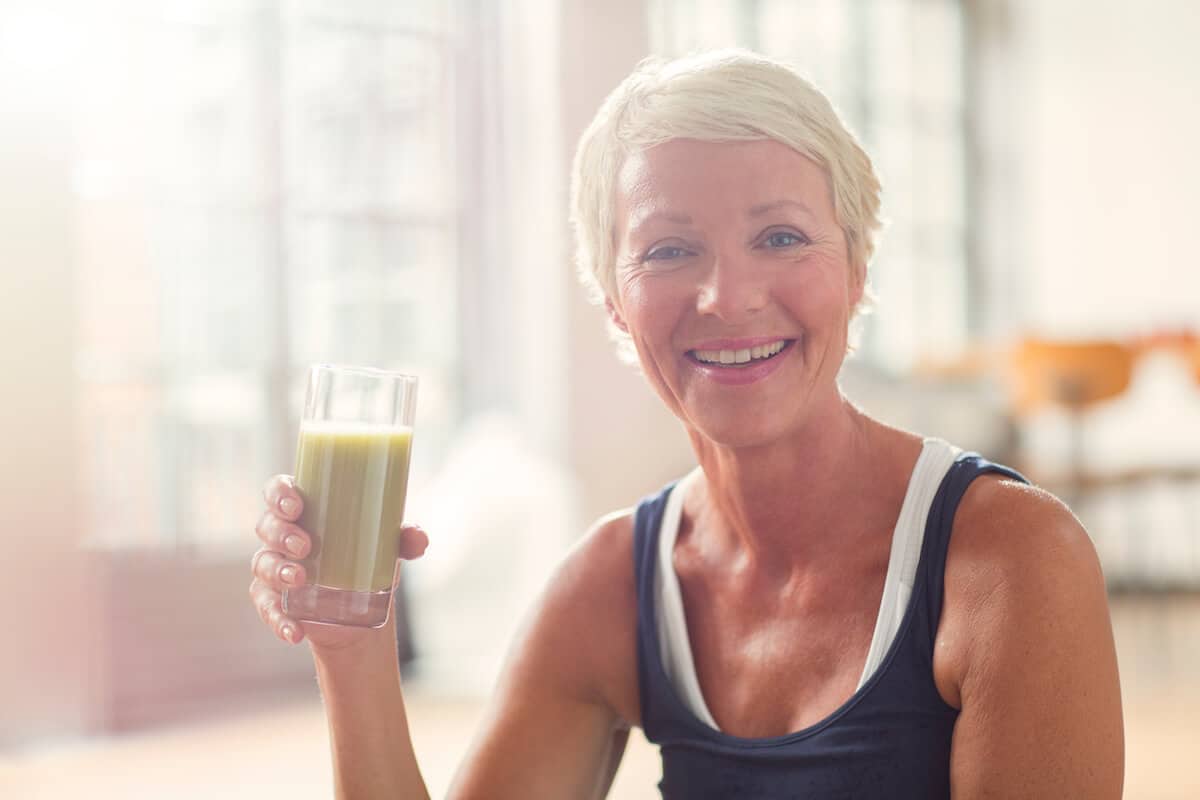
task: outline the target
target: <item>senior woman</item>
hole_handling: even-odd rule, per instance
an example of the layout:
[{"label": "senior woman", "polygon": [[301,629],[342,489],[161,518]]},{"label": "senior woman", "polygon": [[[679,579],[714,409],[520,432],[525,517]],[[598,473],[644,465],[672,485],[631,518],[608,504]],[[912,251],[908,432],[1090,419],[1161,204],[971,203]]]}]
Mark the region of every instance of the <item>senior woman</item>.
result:
[{"label": "senior woman", "polygon": [[[1116,662],[1103,578],[1088,536],[1066,507],[1003,466],[871,419],[842,395],[837,382],[878,229],[879,185],[870,161],[821,94],[787,67],[754,54],[728,50],[674,61],[647,60],[609,96],[579,144],[572,178],[579,265],[650,384],[687,430],[698,461],[696,470],[641,503],[600,520],[560,565],[518,639],[484,722],[450,793],[458,798],[593,798],[605,795],[633,725],[662,747],[662,794],[669,798],[1117,798],[1122,792],[1123,736]],[[302,499],[287,475],[269,481],[251,594],[265,621],[287,642],[310,641],[329,719],[339,797],[426,797],[408,732],[393,633],[307,626],[283,616],[279,601],[285,571],[301,584],[309,537],[295,525]],[[415,527],[404,529],[400,558],[420,556],[428,539]],[[283,544],[291,535],[301,548],[289,556]]]}]

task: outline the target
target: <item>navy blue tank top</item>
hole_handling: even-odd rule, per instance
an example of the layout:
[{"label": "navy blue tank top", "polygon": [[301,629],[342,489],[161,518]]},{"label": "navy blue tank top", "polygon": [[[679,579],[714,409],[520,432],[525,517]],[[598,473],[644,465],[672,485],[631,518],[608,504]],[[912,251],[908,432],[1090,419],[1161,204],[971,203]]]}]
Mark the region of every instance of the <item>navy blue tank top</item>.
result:
[{"label": "navy blue tank top", "polygon": [[960,455],[941,482],[930,509],[913,590],[900,627],[880,666],[861,688],[826,719],[797,732],[775,737],[747,739],[717,731],[698,719],[677,695],[661,663],[653,604],[658,532],[671,486],[639,503],[635,517],[635,569],[638,609],[637,655],[642,726],[648,740],[660,746],[662,761],[661,795],[667,800],[702,800],[719,798],[792,799],[949,798],[949,761],[952,733],[959,712],[941,699],[933,678],[934,642],[942,606],[944,568],[955,511],[969,484],[979,475],[994,472],[1025,481],[1019,473],[969,453]]}]

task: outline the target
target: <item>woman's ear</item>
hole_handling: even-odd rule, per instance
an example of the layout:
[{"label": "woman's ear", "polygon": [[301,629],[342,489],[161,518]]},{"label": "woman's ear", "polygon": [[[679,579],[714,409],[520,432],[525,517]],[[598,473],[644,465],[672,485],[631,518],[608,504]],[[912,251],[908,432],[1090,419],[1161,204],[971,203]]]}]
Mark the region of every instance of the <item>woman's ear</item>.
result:
[{"label": "woman's ear", "polygon": [[865,289],[866,277],[866,268],[851,267],[851,273],[849,285],[849,308],[853,311],[859,304],[863,298]]},{"label": "woman's ear", "polygon": [[628,328],[620,313],[610,298],[605,298],[605,308],[611,322],[621,331],[628,334]]}]

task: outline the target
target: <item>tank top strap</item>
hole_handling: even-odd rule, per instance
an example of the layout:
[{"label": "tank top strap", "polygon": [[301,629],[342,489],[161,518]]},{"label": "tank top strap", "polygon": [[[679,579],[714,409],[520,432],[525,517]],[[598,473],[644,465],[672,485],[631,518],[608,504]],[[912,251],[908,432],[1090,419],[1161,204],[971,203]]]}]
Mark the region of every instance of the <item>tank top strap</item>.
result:
[{"label": "tank top strap", "polygon": [[657,493],[644,497],[637,505],[634,518],[634,555],[635,579],[640,590],[645,582],[652,587],[652,581],[656,564],[656,551],[659,530],[669,497],[678,482],[674,480]]},{"label": "tank top strap", "polygon": [[920,573],[917,577],[923,588],[925,625],[921,626],[922,648],[931,657],[944,599],[944,576],[953,524],[959,504],[972,482],[983,474],[1000,474],[1028,484],[1026,477],[1011,468],[992,462],[973,452],[963,452],[957,459],[945,476],[934,498],[926,523],[922,557],[920,561]]},{"label": "tank top strap", "polygon": [[656,729],[655,718],[660,704],[654,702],[654,698],[671,689],[656,679],[661,671],[652,667],[658,658],[656,633],[657,625],[654,615],[654,582],[660,528],[669,497],[679,481],[674,481],[655,494],[647,496],[640,501],[635,511],[633,545],[637,609],[639,697],[643,720],[643,729],[649,734]]}]

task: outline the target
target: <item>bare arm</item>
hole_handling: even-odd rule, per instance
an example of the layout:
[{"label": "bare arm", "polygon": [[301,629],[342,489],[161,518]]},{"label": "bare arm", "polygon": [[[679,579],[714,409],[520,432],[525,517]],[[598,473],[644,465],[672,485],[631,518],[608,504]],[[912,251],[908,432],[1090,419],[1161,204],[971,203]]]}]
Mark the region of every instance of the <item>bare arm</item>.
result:
[{"label": "bare arm", "polygon": [[561,565],[515,645],[481,729],[449,793],[452,798],[578,799],[604,798],[619,763],[636,709],[635,633],[636,613],[632,567],[632,533],[628,515],[601,522]]},{"label": "bare arm", "polygon": [[[377,630],[309,624],[288,617],[281,606],[281,594],[287,587],[303,585],[308,580],[302,559],[312,550],[311,538],[298,524],[304,503],[290,475],[271,477],[263,491],[267,509],[254,528],[263,545],[252,558],[253,579],[248,593],[263,622],[281,639],[292,644],[309,639],[326,710],[332,749],[336,797],[345,799],[428,798],[414,755],[400,686],[395,627],[389,624]],[[397,558],[408,559],[420,558],[429,540],[418,527],[407,526],[401,530]]]},{"label": "bare arm", "polygon": [[[634,630],[636,617],[632,563],[632,525],[627,513],[601,522],[561,564],[515,645],[481,731],[459,774],[452,798],[583,798],[604,797],[621,757],[630,721],[637,716]],[[286,617],[279,603],[282,589],[306,582],[301,559],[311,547],[308,535],[294,524],[301,512],[300,500],[287,476],[277,476],[266,487],[267,512],[255,528],[264,545],[253,558],[250,595],[263,620],[286,642],[310,641],[329,725],[337,797],[348,800],[428,798],[413,749],[398,668],[394,626],[369,630],[308,625]],[[423,552],[428,539],[417,527],[402,531],[400,558],[416,558]]]},{"label": "bare arm", "polygon": [[313,655],[328,722],[334,772],[335,796],[341,800],[385,798],[404,800],[429,797],[414,754],[400,682],[394,625],[387,625],[369,637],[346,647],[326,649],[313,646]]},{"label": "bare arm", "polygon": [[959,635],[938,638],[961,654],[955,690],[962,711],[955,728],[951,759],[952,796],[959,800],[982,798],[1121,798],[1124,754],[1122,711],[1116,658],[1103,575],[1092,543],[1080,524],[1061,503],[1036,489],[998,482],[981,488],[961,527],[957,521],[951,555],[957,566],[947,572],[947,606],[958,605]]},{"label": "bare arm", "polygon": [[[475,744],[465,759],[450,798],[603,798],[619,764],[628,730],[619,723],[605,703],[581,694],[585,674],[571,672],[573,658],[546,657],[538,638],[558,639],[561,632],[552,631],[553,607],[538,608],[529,632],[516,648],[515,657],[495,695]],[[313,653],[329,726],[337,798],[429,798],[413,749],[397,667],[394,628],[387,626],[381,635],[348,648]],[[565,644],[577,652],[576,642],[559,642]]]},{"label": "bare arm", "polygon": [[[605,795],[619,762],[628,730],[611,703],[611,678],[632,667],[632,610],[624,621],[621,579],[609,569],[622,567],[607,549],[616,546],[620,562],[632,560],[624,538],[598,529],[562,563],[517,640],[475,742],[465,758],[449,796],[461,800],[597,798]],[[338,798],[428,798],[412,746],[396,662],[395,633],[388,625],[380,634],[345,648],[313,651],[329,723]],[[631,563],[628,585],[632,589]]]}]

